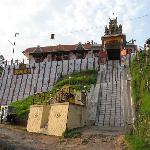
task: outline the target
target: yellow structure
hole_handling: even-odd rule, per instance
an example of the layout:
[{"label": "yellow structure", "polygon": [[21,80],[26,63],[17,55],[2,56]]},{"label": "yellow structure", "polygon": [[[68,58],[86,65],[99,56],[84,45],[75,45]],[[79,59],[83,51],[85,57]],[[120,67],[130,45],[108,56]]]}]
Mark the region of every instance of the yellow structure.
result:
[{"label": "yellow structure", "polygon": [[63,132],[65,132],[66,129],[72,129],[80,127],[83,127],[85,124],[85,107],[80,105],[74,104],[70,104],[69,102],[66,102],[62,103],[57,103],[50,105],[34,105],[30,107],[30,111],[28,121],[27,127],[27,131],[32,132],[40,133],[44,133],[49,135],[62,136]]},{"label": "yellow structure", "polygon": [[30,111],[28,119],[27,130],[27,131],[32,132],[41,133],[42,127],[43,129],[46,125],[48,121],[48,117],[47,117],[49,114],[50,109],[50,105],[33,105],[31,106],[30,107]]},{"label": "yellow structure", "polygon": [[51,105],[51,110],[49,115],[48,128],[48,134],[51,135],[61,136],[65,130],[67,126],[67,121],[68,113],[69,103],[67,102],[63,103],[58,103]]}]

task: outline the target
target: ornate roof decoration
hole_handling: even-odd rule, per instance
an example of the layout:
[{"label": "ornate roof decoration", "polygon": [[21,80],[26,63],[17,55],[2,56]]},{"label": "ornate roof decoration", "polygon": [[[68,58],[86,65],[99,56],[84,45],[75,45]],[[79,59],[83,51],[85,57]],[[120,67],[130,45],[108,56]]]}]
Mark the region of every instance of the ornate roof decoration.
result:
[{"label": "ornate roof decoration", "polygon": [[122,34],[122,27],[121,23],[118,27],[117,22],[117,17],[114,19],[110,19],[109,17],[109,26],[106,26],[105,29],[105,35],[109,35]]},{"label": "ornate roof decoration", "polygon": [[146,44],[149,44],[150,46],[150,38],[146,40]]},{"label": "ornate roof decoration", "polygon": [[77,45],[76,50],[84,50],[84,47],[82,43],[80,41]]},{"label": "ornate roof decoration", "polygon": [[42,53],[42,50],[39,45],[38,45],[34,51],[33,53]]}]

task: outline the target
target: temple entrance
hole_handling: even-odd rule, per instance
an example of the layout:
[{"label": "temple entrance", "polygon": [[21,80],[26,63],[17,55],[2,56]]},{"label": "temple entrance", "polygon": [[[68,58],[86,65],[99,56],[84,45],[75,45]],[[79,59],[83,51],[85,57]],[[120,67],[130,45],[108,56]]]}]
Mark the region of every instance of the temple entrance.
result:
[{"label": "temple entrance", "polygon": [[107,52],[108,60],[120,60],[120,49],[107,49]]}]

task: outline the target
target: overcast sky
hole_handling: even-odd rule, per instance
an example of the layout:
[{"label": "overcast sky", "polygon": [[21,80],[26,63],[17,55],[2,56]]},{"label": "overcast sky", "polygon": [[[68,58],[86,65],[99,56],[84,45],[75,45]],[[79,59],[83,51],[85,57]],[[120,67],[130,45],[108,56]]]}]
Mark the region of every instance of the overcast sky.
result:
[{"label": "overcast sky", "polygon": [[[4,55],[5,59],[10,59],[14,57],[19,59],[23,58],[22,51],[27,48],[39,45],[42,46],[47,46],[57,44],[75,44],[79,42],[85,43],[87,41],[93,40],[98,43],[101,43],[101,37],[104,33],[104,27],[108,24],[109,20],[113,13],[113,11],[118,18],[118,23],[123,25],[123,31],[127,36],[127,40],[130,40],[132,38],[137,40],[137,44],[143,46],[146,39],[150,37],[150,31],[149,27],[150,21],[150,11],[149,6],[150,0],[85,0],[23,0],[0,0],[0,47],[0,54]],[[12,45],[7,41],[9,40],[12,42],[16,41],[15,53],[13,56]],[[50,40],[49,36],[51,33],[55,33],[55,40]],[[14,39],[14,34],[17,32],[20,34]],[[141,17],[145,15],[145,17]]]}]

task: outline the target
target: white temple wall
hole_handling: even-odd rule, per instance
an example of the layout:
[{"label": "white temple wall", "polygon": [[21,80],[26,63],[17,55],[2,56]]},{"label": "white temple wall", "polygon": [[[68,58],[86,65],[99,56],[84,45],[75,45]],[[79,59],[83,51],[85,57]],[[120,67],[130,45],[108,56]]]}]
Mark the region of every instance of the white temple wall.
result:
[{"label": "white temple wall", "polygon": [[72,59],[76,59],[76,55],[75,54],[71,52],[69,55],[69,59],[72,60]]},{"label": "white temple wall", "polygon": [[74,72],[79,72],[83,70],[91,69],[96,68],[94,69],[98,69],[99,64],[98,63],[98,58],[93,58],[81,59],[71,60],[55,61],[51,61],[49,62],[47,58],[41,63],[35,63],[35,61],[30,61],[30,64],[26,65],[26,68],[30,68],[31,70],[31,74],[14,75],[14,73],[13,69],[19,69],[19,65],[16,66],[12,65],[6,66],[5,70],[4,70],[0,79],[0,104],[2,105],[11,103],[11,102],[26,98],[27,97],[34,94],[35,92],[38,93],[47,91],[51,89],[56,82],[60,77],[62,75],[66,75],[70,74]]}]

